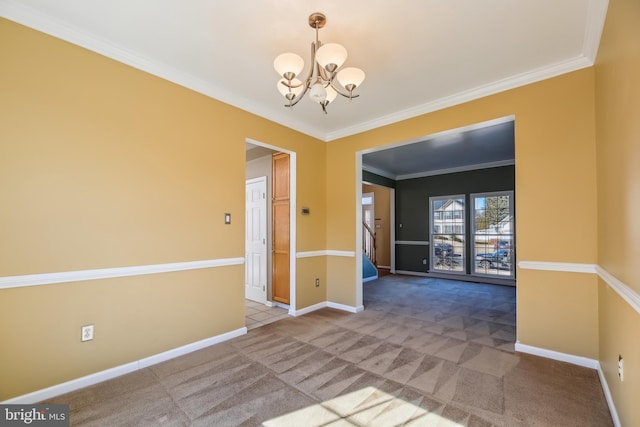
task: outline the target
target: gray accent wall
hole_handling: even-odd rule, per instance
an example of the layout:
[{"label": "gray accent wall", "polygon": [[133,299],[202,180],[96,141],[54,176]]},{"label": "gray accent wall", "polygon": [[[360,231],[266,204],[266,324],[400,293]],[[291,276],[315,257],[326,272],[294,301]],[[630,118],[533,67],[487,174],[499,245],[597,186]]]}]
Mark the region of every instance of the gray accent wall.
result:
[{"label": "gray accent wall", "polygon": [[[396,244],[396,253],[395,264],[396,270],[420,273],[427,273],[429,269],[429,246],[418,242],[425,242],[429,240],[429,198],[434,196],[465,195],[466,218],[470,218],[469,194],[501,191],[515,191],[515,165],[499,167],[395,181],[396,196],[396,242],[400,241],[405,243]],[[466,253],[471,253],[468,247]],[[467,225],[467,234],[470,231]]]}]

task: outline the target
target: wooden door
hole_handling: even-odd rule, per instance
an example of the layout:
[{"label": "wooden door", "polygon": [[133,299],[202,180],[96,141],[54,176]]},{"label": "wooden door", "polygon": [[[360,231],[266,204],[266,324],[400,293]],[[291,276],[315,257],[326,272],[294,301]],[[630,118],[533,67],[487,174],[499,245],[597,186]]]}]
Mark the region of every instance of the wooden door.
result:
[{"label": "wooden door", "polygon": [[272,182],[272,217],[273,225],[272,230],[273,234],[272,255],[273,264],[272,273],[272,300],[289,305],[290,299],[290,179],[290,159],[287,153],[275,153],[272,158],[273,177]]}]

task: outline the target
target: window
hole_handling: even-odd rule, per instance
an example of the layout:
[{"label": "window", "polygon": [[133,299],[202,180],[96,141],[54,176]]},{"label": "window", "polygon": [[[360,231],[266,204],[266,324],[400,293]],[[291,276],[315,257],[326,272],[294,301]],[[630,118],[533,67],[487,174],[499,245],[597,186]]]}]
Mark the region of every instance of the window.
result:
[{"label": "window", "polygon": [[465,196],[456,196],[434,197],[430,198],[430,228],[431,232],[430,239],[430,266],[432,271],[459,273],[465,274]]},{"label": "window", "polygon": [[494,192],[496,193],[471,194],[472,216],[474,220],[472,226],[472,241],[471,248],[473,260],[472,265],[472,273],[482,275],[515,278],[514,209],[513,192]]}]

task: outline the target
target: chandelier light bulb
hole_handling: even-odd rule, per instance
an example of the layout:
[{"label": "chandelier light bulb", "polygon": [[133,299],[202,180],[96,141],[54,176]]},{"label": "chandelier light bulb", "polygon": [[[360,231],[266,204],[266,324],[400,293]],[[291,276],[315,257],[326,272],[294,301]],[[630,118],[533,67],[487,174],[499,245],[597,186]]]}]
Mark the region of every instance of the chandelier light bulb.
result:
[{"label": "chandelier light bulb", "polygon": [[[298,79],[293,79],[289,81],[283,78],[284,79],[279,80],[277,84],[278,91],[289,101],[291,101],[297,97],[303,92],[305,88],[302,82]],[[292,86],[296,86],[290,88],[285,84],[289,84]]]},{"label": "chandelier light bulb", "polygon": [[319,65],[326,70],[332,73],[343,65],[347,58],[347,51],[342,45],[335,43],[328,43],[321,46],[316,53],[316,60]]},{"label": "chandelier light bulb", "polygon": [[330,43],[324,44],[320,41],[318,33],[326,24],[326,17],[323,13],[315,12],[309,16],[308,23],[311,28],[315,30],[315,40],[311,44],[311,63],[306,77],[301,77],[300,74],[304,67],[304,61],[299,55],[292,53],[285,53],[276,57],[274,61],[274,67],[280,76],[277,86],[278,91],[287,101],[285,107],[292,108],[308,94],[309,99],[320,105],[324,113],[328,113],[326,107],[335,100],[338,94],[349,99],[357,98],[359,95],[353,91],[364,81],[365,74],[361,69],[350,67],[341,69],[347,58],[347,50],[341,45],[337,43]]},{"label": "chandelier light bulb", "polygon": [[326,93],[327,93],[325,101],[328,104],[332,102],[337,96],[337,92],[330,86],[326,87]]},{"label": "chandelier light bulb", "polygon": [[343,69],[338,72],[337,77],[338,80],[341,85],[350,92],[351,92],[363,82],[365,78],[365,73],[361,69],[353,67],[349,67]]},{"label": "chandelier light bulb", "polygon": [[300,74],[304,66],[304,62],[302,58],[298,55],[293,53],[285,53],[278,56],[274,61],[274,67],[278,74],[287,80],[293,80],[296,76]]},{"label": "chandelier light bulb", "polygon": [[313,101],[319,103],[324,102],[327,97],[327,91],[322,84],[323,83],[318,82],[313,85],[309,91],[309,98]]}]

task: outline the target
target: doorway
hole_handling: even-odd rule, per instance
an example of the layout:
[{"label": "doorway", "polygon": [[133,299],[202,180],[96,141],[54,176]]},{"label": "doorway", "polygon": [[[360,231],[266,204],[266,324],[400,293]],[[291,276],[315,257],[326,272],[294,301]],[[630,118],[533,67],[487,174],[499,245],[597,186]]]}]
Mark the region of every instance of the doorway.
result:
[{"label": "doorway", "polygon": [[[262,177],[266,177],[266,248],[266,259],[267,265],[264,271],[266,276],[266,302],[266,306],[278,306],[286,309],[289,314],[295,314],[296,304],[296,265],[295,261],[296,247],[296,217],[295,213],[296,199],[296,153],[279,147],[250,139],[246,139],[246,160],[245,164],[246,170],[245,179],[247,181]],[[272,296],[273,292],[272,276],[273,272],[273,207],[273,187],[272,157],[276,153],[286,153],[289,157],[289,171],[288,182],[290,190],[290,205],[288,209],[289,221],[289,240],[288,251],[289,261],[288,265],[289,285],[289,300],[288,304],[275,301]],[[245,287],[247,292],[250,275],[259,277],[259,270],[250,270],[248,257],[249,249],[249,230],[246,228],[245,249],[246,260],[245,265]],[[247,200],[246,205],[247,212],[250,205]],[[245,296],[250,299],[249,294],[245,291]]]}]

